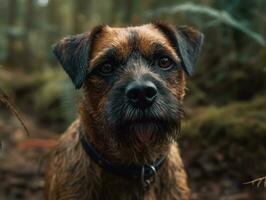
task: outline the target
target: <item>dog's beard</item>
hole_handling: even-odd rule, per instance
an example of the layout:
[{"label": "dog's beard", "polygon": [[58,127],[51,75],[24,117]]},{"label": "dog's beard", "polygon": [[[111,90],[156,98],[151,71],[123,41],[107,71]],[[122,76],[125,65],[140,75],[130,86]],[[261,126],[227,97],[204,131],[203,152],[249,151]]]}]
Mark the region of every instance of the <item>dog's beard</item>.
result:
[{"label": "dog's beard", "polygon": [[113,136],[117,142],[121,144],[129,147],[133,146],[138,149],[144,146],[151,146],[153,145],[172,142],[172,141],[176,140],[179,134],[181,119],[183,115],[183,111],[181,103],[176,100],[173,96],[167,96],[167,100],[162,98],[157,100],[150,108],[144,110],[138,109],[134,107],[130,104],[126,102],[117,101],[111,101],[107,106],[107,110],[106,114],[108,123]]}]

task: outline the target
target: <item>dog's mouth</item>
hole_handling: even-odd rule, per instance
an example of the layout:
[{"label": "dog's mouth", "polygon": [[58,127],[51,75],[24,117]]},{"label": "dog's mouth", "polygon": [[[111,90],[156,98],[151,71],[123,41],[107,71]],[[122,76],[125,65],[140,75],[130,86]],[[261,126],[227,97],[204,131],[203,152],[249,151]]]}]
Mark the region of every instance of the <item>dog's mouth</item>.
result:
[{"label": "dog's mouth", "polygon": [[122,123],[120,124],[119,128],[119,132],[124,135],[130,135],[128,134],[135,136],[138,141],[145,144],[148,144],[154,141],[157,137],[165,132],[165,131],[167,127],[167,122],[162,119],[148,118],[141,118],[143,119],[133,120],[126,120]]},{"label": "dog's mouth", "polygon": [[139,141],[143,143],[148,144],[152,141],[153,134],[150,132],[139,132],[137,133],[136,134],[136,135]]},{"label": "dog's mouth", "polygon": [[161,123],[157,120],[147,119],[149,120],[142,120],[136,121],[130,124],[130,126],[134,126],[136,133],[137,138],[140,142],[144,143],[148,144],[147,143],[151,142],[154,136],[154,131],[152,130]]}]

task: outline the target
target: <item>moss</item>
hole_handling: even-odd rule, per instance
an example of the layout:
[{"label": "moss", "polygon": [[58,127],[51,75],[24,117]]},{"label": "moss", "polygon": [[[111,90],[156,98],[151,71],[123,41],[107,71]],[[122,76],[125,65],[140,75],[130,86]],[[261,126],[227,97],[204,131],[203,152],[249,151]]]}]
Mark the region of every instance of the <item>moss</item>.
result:
[{"label": "moss", "polygon": [[206,141],[219,144],[221,140],[229,140],[244,145],[248,148],[249,147],[257,149],[261,147],[266,151],[266,96],[260,96],[255,98],[249,102],[236,102],[226,106],[219,107],[215,106],[203,107],[197,109],[193,111],[193,115],[186,119],[182,130],[184,137],[191,138],[202,138]]}]

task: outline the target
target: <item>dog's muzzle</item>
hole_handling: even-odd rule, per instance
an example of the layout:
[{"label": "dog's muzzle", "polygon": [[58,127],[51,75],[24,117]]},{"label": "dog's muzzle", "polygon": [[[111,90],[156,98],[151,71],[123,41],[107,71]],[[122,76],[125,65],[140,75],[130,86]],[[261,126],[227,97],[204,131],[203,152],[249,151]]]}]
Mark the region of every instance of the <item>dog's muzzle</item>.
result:
[{"label": "dog's muzzle", "polygon": [[168,138],[168,135],[173,134],[179,129],[181,112],[181,108],[180,103],[166,86],[164,83],[146,74],[145,76],[131,78],[133,79],[119,82],[113,87],[108,96],[108,102],[106,108],[106,117],[111,129],[118,135],[120,139],[123,138],[130,140],[130,136],[137,138],[143,143],[147,144],[157,138]]}]

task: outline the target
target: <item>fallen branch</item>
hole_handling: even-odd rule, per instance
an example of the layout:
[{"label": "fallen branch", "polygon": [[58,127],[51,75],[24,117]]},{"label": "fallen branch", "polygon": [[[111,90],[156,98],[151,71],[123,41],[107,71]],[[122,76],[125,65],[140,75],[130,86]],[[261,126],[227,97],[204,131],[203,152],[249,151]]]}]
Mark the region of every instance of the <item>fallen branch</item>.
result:
[{"label": "fallen branch", "polygon": [[244,183],[245,184],[249,184],[256,185],[256,187],[261,187],[259,186],[263,184],[263,187],[266,187],[266,176],[263,177],[259,178],[258,178],[254,180]]},{"label": "fallen branch", "polygon": [[7,106],[7,107],[17,118],[23,127],[25,131],[28,136],[30,135],[28,130],[22,118],[17,110],[14,106],[10,101],[8,95],[6,95],[4,91],[0,88],[0,103],[2,102],[3,104]]}]

